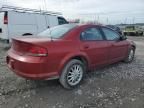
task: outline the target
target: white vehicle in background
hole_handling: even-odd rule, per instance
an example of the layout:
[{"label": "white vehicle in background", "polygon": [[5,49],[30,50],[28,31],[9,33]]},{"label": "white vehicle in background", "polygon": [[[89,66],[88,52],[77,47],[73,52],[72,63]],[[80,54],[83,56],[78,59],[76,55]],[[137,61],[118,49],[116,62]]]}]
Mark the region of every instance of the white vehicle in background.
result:
[{"label": "white vehicle in background", "polygon": [[11,41],[11,38],[17,36],[34,35],[38,34],[40,32],[44,31],[46,29],[54,26],[69,23],[60,15],[62,14],[54,12],[39,10],[31,9],[15,7],[11,6],[2,6],[2,8],[0,10],[0,39],[2,40],[6,40],[7,42]]}]

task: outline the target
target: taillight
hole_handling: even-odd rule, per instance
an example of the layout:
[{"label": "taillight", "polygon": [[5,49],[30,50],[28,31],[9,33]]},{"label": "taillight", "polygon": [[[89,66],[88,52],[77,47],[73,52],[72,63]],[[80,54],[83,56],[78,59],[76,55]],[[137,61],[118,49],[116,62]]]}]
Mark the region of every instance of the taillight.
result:
[{"label": "taillight", "polygon": [[47,56],[48,54],[47,49],[45,48],[40,47],[36,46],[32,46],[28,51],[28,55],[35,56]]},{"label": "taillight", "polygon": [[8,14],[9,13],[5,12],[4,17],[4,24],[8,24]]}]

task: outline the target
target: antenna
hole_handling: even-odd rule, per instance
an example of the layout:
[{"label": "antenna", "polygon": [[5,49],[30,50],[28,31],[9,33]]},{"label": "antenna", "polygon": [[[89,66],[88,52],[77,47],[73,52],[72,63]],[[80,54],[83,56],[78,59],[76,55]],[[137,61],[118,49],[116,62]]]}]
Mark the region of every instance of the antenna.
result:
[{"label": "antenna", "polygon": [[45,10],[47,10],[47,5],[46,0],[44,0]]}]

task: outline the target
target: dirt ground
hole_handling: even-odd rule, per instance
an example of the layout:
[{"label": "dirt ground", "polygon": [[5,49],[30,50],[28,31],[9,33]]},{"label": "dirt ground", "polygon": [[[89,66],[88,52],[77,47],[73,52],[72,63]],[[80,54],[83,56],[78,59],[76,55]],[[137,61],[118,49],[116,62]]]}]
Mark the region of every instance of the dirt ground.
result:
[{"label": "dirt ground", "polygon": [[5,44],[0,43],[0,108],[144,108],[144,37],[132,37],[128,37],[128,38],[135,41],[137,45],[137,47],[135,59],[132,63],[128,64],[121,62],[114,64],[87,74],[85,79],[79,87],[72,90],[66,90],[59,84],[58,80],[46,81],[34,81],[26,80],[17,76],[6,67],[5,59],[7,48],[4,48]]}]

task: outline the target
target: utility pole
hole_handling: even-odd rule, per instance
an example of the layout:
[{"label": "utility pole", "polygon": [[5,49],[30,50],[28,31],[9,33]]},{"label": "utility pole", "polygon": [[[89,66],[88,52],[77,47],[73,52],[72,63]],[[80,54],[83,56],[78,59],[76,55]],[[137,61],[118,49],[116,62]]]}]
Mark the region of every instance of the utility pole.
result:
[{"label": "utility pole", "polygon": [[44,0],[45,11],[46,9],[47,11],[47,4],[46,0]]},{"label": "utility pole", "polygon": [[106,20],[107,24],[109,24],[109,21],[108,16]]},{"label": "utility pole", "polygon": [[96,14],[94,14],[94,23],[98,22],[96,20]]},{"label": "utility pole", "polygon": [[125,18],[124,23],[125,25],[127,22],[127,18]]},{"label": "utility pole", "polygon": [[133,17],[133,25],[135,22],[135,17]]},{"label": "utility pole", "polygon": [[97,19],[98,25],[99,23],[99,14]]}]

